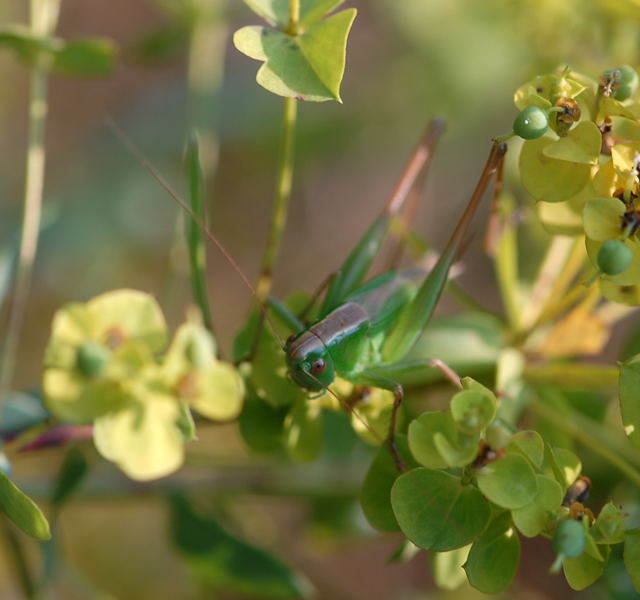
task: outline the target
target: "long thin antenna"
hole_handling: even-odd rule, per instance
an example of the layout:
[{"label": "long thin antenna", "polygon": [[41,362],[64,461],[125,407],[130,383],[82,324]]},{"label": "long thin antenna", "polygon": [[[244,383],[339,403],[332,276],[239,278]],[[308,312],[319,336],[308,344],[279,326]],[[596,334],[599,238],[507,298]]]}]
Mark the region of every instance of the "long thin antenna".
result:
[{"label": "long thin antenna", "polygon": [[209,230],[204,222],[191,208],[188,204],[173,188],[154,165],[149,161],[143,153],[111,117],[106,117],[104,121],[120,141],[136,158],[152,176],[165,190],[189,215],[200,228],[209,240],[215,245],[231,266],[237,273],[245,285],[256,300],[263,316],[268,322],[281,347],[284,347],[284,341],[278,333],[276,328],[268,313],[267,309],[258,296],[256,290],[233,257],[213,233]]},{"label": "long thin antenna", "polygon": [[355,408],[346,402],[335,392],[328,386],[324,384],[314,375],[309,371],[303,369],[303,372],[318,383],[323,389],[337,400],[339,404],[355,417],[367,430],[382,446],[385,441],[371,426],[366,420]]}]

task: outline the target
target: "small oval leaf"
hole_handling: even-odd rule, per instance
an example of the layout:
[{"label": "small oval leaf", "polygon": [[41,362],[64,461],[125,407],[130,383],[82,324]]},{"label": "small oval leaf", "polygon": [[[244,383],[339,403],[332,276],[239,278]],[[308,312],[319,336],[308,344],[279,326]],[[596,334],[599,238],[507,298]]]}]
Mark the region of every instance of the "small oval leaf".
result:
[{"label": "small oval leaf", "polygon": [[5,474],[0,471],[0,507],[5,514],[23,531],[33,537],[44,540],[51,538],[49,524],[41,511],[36,504],[13,483]]},{"label": "small oval leaf", "polygon": [[486,530],[472,546],[466,563],[464,567],[470,584],[480,591],[489,594],[498,594],[508,587],[516,573],[520,558],[520,542],[516,531],[512,524],[509,512],[502,514],[495,518]]},{"label": "small oval leaf", "polygon": [[502,459],[489,463],[477,472],[478,487],[487,498],[499,506],[511,509],[519,508],[531,503],[538,491],[538,481],[529,461],[520,455],[508,455]]},{"label": "small oval leaf", "polygon": [[446,551],[462,547],[470,543],[482,532],[490,518],[490,507],[479,491],[474,486],[462,485],[460,479],[443,472],[419,468],[403,474],[395,482],[391,491],[391,503],[399,525],[404,534],[417,546],[438,551]]}]

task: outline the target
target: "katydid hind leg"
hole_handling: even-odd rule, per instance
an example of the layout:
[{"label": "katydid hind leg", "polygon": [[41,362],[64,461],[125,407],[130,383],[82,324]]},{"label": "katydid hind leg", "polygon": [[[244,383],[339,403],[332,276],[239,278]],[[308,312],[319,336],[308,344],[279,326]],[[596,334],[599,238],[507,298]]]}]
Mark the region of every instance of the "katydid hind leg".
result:
[{"label": "katydid hind leg", "polygon": [[444,130],[444,120],[437,118],[431,121],[425,133],[414,151],[381,214],[368,229],[337,272],[328,290],[320,311],[320,316],[324,316],[343,302],[344,298],[358,287],[364,279],[373,261],[388,230],[392,217],[400,213],[418,177],[430,160],[433,154],[437,143]]},{"label": "katydid hind leg", "polygon": [[445,379],[458,389],[462,389],[462,384],[460,375],[450,366],[442,360],[435,358],[422,358],[395,362],[397,363],[386,364],[375,367],[375,372],[392,380],[402,381],[422,373],[426,370],[430,370],[439,371]]},{"label": "katydid hind leg", "polygon": [[406,465],[397,447],[395,434],[396,430],[398,413],[404,398],[404,391],[402,385],[390,378],[380,374],[374,369],[368,369],[357,374],[352,380],[353,383],[379,388],[392,392],[394,397],[390,418],[386,443],[397,467],[399,471],[406,471]]},{"label": "katydid hind leg", "polygon": [[459,220],[445,248],[434,267],[425,279],[412,302],[407,305],[400,314],[396,323],[383,344],[382,352],[385,362],[392,363],[401,359],[413,345],[425,327],[435,308],[448,279],[449,270],[455,259],[467,232],[470,223],[483,197],[493,175],[498,170],[506,152],[506,144],[493,144],[482,173],[466,208]]}]

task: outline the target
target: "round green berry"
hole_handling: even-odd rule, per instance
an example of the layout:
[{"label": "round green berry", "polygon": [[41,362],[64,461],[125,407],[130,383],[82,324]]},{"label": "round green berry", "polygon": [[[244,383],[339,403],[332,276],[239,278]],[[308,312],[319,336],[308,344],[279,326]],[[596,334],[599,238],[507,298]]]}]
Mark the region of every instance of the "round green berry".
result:
[{"label": "round green berry", "polygon": [[529,106],[520,112],[514,121],[513,128],[514,133],[524,139],[530,140],[541,137],[547,130],[549,126],[549,122],[547,114],[544,110],[537,106]]},{"label": "round green berry", "polygon": [[581,522],[571,519],[565,519],[559,523],[554,533],[552,541],[552,546],[555,553],[566,558],[578,558],[583,552],[586,545],[586,540],[584,528]]},{"label": "round green berry", "polygon": [[91,378],[95,377],[101,373],[109,359],[110,353],[108,349],[93,341],[87,341],[78,348],[76,360],[76,365],[79,371],[87,377]]},{"label": "round green berry", "polygon": [[607,275],[618,275],[626,271],[632,263],[633,257],[633,250],[621,240],[613,239],[605,242],[600,249],[597,256],[597,264],[600,271]]}]

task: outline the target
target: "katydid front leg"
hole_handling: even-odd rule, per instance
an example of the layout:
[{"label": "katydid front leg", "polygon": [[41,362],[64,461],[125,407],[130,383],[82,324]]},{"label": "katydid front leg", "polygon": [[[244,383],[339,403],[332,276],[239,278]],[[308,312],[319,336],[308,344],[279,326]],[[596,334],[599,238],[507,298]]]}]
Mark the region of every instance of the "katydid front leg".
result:
[{"label": "katydid front leg", "polygon": [[395,439],[398,412],[404,400],[404,390],[402,386],[395,378],[413,373],[424,372],[425,368],[433,368],[439,370],[454,386],[463,389],[459,375],[445,363],[438,359],[424,359],[384,365],[363,371],[352,378],[354,383],[383,389],[392,392],[394,397],[386,442],[398,469],[402,471],[406,470],[406,466],[399,452]]}]

